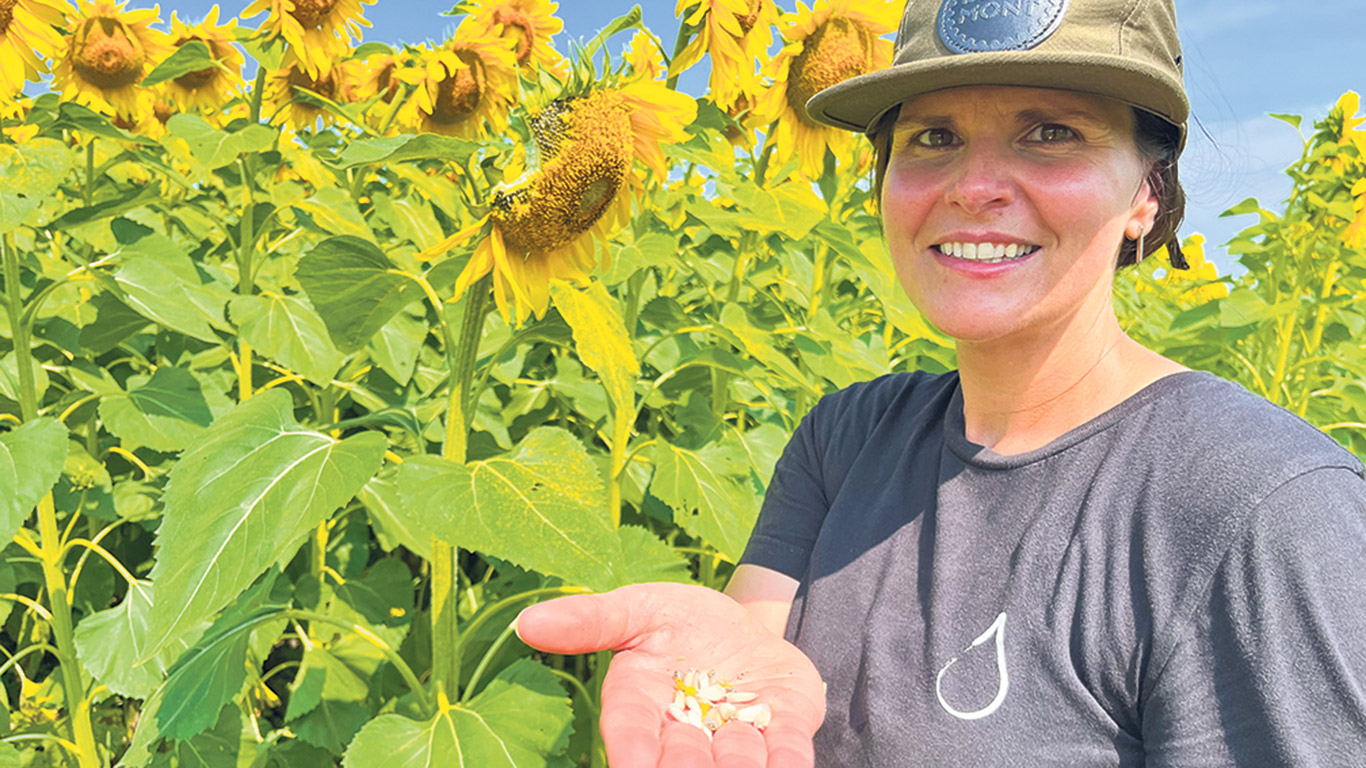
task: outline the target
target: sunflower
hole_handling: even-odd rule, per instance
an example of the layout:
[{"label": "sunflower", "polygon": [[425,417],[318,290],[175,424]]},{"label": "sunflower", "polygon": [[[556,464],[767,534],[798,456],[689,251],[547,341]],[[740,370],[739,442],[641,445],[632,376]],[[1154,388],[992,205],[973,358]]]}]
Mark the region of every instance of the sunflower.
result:
[{"label": "sunflower", "polygon": [[150,103],[139,95],[138,85],[155,63],[161,61],[169,51],[167,35],[148,27],[159,20],[156,9],[124,11],[125,3],[116,3],[109,0],[78,0],[79,10],[74,19],[72,33],[64,39],[64,45],[53,71],[55,88],[61,91],[63,99],[76,101],[98,111],[136,121],[141,120],[140,106]]},{"label": "sunflower", "polygon": [[219,6],[215,4],[202,22],[192,26],[180,21],[173,10],[171,20],[172,45],[177,48],[192,41],[200,41],[207,45],[213,58],[219,62],[218,66],[192,71],[171,80],[166,85],[167,93],[181,109],[219,109],[242,85],[241,71],[244,64],[244,57],[234,44],[237,19],[232,19],[222,26],[218,26]]},{"label": "sunflower", "polygon": [[61,37],[56,28],[65,26],[65,18],[72,8],[61,0],[0,0],[0,97],[13,107],[10,95],[21,91],[26,80],[38,81],[40,74],[48,71],[45,59],[54,57],[61,44]]},{"label": "sunflower", "polygon": [[524,72],[530,74],[540,70],[555,72],[561,71],[563,59],[553,46],[550,38],[563,29],[563,21],[553,15],[559,4],[542,0],[474,0],[468,6],[471,21],[480,29],[509,41],[514,47],[517,65]]},{"label": "sunflower", "polygon": [[297,130],[315,126],[320,119],[325,126],[335,119],[330,112],[306,98],[298,89],[303,89],[341,104],[353,102],[359,78],[358,63],[351,61],[338,61],[318,76],[310,75],[301,59],[287,55],[281,68],[272,71],[268,74],[263,98],[274,114],[283,115],[283,123]]},{"label": "sunflower", "polygon": [[510,43],[501,38],[462,24],[450,42],[438,49],[423,51],[425,72],[406,109],[405,123],[420,131],[469,138],[483,137],[490,128],[497,133],[505,129],[509,112],[515,102],[518,89],[515,55]]},{"label": "sunflower", "polygon": [[1155,263],[1162,264],[1165,272],[1161,277],[1149,276],[1149,281],[1139,281],[1138,291],[1148,293],[1165,293],[1182,306],[1191,307],[1230,295],[1228,285],[1220,280],[1216,266],[1205,258],[1204,249],[1205,237],[1199,234],[1194,234],[1184,240],[1181,246],[1181,252],[1188,265],[1188,269],[1177,269],[1170,266],[1170,257],[1166,246],[1153,253]]},{"label": "sunflower", "polygon": [[633,77],[638,77],[650,80],[657,80],[664,71],[662,54],[652,35],[642,30],[638,30],[632,38],[628,46],[623,52],[623,59],[628,65]]},{"label": "sunflower", "polygon": [[601,89],[552,102],[529,117],[540,165],[494,193],[488,216],[420,256],[431,259],[480,232],[484,235],[456,283],[457,297],[476,281],[493,271],[495,300],[503,317],[521,323],[531,315],[542,317],[548,306],[550,281],[563,280],[584,283],[595,267],[598,243],[609,257],[608,239],[631,215],[633,197],[644,187],[632,164],[637,160],[664,178],[663,154],[658,143],[682,140],[685,125],[695,116],[695,101],[651,81],[637,81],[621,87]]},{"label": "sunflower", "polygon": [[259,29],[271,38],[284,37],[304,73],[313,78],[321,78],[348,52],[352,40],[359,42],[361,38],[361,27],[371,25],[363,18],[361,4],[373,4],[376,0],[254,0],[241,14],[241,18],[251,18],[268,9],[269,14]]},{"label": "sunflower", "polygon": [[799,3],[797,12],[783,17],[785,47],[770,62],[769,73],[774,82],[756,103],[756,114],[765,125],[777,121],[775,158],[781,166],[795,154],[800,159],[800,172],[810,179],[821,175],[827,146],[840,158],[850,155],[854,137],[851,133],[826,127],[812,120],[806,110],[806,101],[817,92],[852,77],[889,66],[891,58],[891,43],[879,37],[895,29],[899,12],[896,6],[883,0],[818,0],[811,10]]},{"label": "sunflower", "polygon": [[682,17],[685,24],[698,30],[696,35],[671,63],[670,75],[675,76],[697,64],[704,54],[710,56],[712,64],[709,86],[709,96],[721,109],[729,109],[741,95],[758,93],[759,88],[756,72],[756,61],[766,60],[772,41],[772,26],[778,22],[779,12],[773,0],[678,0],[674,15]]}]

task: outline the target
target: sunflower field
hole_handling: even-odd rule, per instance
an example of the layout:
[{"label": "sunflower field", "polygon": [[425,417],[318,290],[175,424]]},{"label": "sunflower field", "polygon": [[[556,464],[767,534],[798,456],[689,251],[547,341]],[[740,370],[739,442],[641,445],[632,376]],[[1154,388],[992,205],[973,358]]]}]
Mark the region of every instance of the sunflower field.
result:
[{"label": "sunflower field", "polygon": [[[823,393],[892,371],[952,369],[953,345],[911,307],[888,266],[870,187],[868,142],[811,123],[802,106],[816,90],[888,63],[898,8],[882,0],[825,0],[783,9],[771,0],[678,0],[679,43],[667,52],[634,8],[589,40],[556,48],[557,4],[542,0],[467,0],[452,8],[447,40],[399,47],[363,39],[361,0],[257,0],[195,22],[106,0],[0,0],[0,583],[0,766],[410,767],[603,766],[594,715],[606,658],[544,656],[519,643],[511,620],[535,600],[653,580],[723,586],[742,551],[775,461],[793,428]],[[1243,383],[1366,455],[1366,170],[1366,133],[1355,93],[1307,130],[1292,197],[1275,212],[1250,199],[1233,210],[1257,220],[1229,245],[1247,272],[1219,276],[1196,234],[1185,241],[1186,271],[1155,257],[1117,276],[1115,302],[1132,336],[1175,359]],[[710,67],[706,94],[679,92],[680,73]]]}]

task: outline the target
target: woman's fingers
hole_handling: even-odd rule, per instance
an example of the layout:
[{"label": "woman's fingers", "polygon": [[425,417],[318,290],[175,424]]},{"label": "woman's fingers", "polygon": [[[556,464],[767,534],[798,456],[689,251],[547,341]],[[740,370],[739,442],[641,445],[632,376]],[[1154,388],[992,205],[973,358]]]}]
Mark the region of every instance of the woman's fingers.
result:
[{"label": "woman's fingers", "polygon": [[767,748],[768,758],[767,767],[772,768],[814,768],[814,750],[811,733],[805,729],[788,721],[776,717],[762,733]]},{"label": "woman's fingers", "polygon": [[607,650],[618,650],[645,630],[642,612],[631,610],[632,603],[639,601],[630,593],[620,589],[602,595],[579,595],[560,598],[526,608],[517,618],[517,635],[528,645],[549,653],[576,654]]},{"label": "woman's fingers", "polygon": [[[712,757],[712,743],[705,732],[693,725],[670,720],[665,726],[661,735],[662,753],[657,768],[714,768],[715,763]],[[622,764],[622,768],[635,768],[639,764],[627,762]],[[617,763],[612,762],[609,756],[609,765],[613,768],[617,768]]]},{"label": "woman's fingers", "polygon": [[717,768],[764,768],[768,765],[767,748],[763,737],[753,726],[743,722],[729,722],[715,732],[712,742],[712,755]]}]

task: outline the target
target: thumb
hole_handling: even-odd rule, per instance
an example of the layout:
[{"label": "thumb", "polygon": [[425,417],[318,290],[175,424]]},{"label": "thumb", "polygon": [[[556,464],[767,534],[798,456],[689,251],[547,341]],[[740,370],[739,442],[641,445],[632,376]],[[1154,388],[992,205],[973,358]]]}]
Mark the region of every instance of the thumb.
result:
[{"label": "thumb", "polygon": [[619,588],[604,594],[571,596],[559,598],[526,608],[516,619],[516,631],[521,640],[532,647],[549,653],[576,654],[607,650],[616,651],[632,647],[659,624],[671,620],[661,608],[687,592],[675,595],[681,584],[638,584]]}]

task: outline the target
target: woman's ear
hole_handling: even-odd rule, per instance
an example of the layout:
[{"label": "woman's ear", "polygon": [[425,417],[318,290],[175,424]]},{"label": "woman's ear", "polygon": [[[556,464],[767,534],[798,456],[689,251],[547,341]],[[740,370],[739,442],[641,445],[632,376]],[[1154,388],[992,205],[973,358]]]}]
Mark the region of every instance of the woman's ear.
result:
[{"label": "woman's ear", "polygon": [[1152,233],[1160,207],[1158,199],[1154,193],[1149,180],[1145,179],[1135,196],[1130,217],[1125,229],[1125,233],[1128,238],[1137,240],[1141,234]]}]

